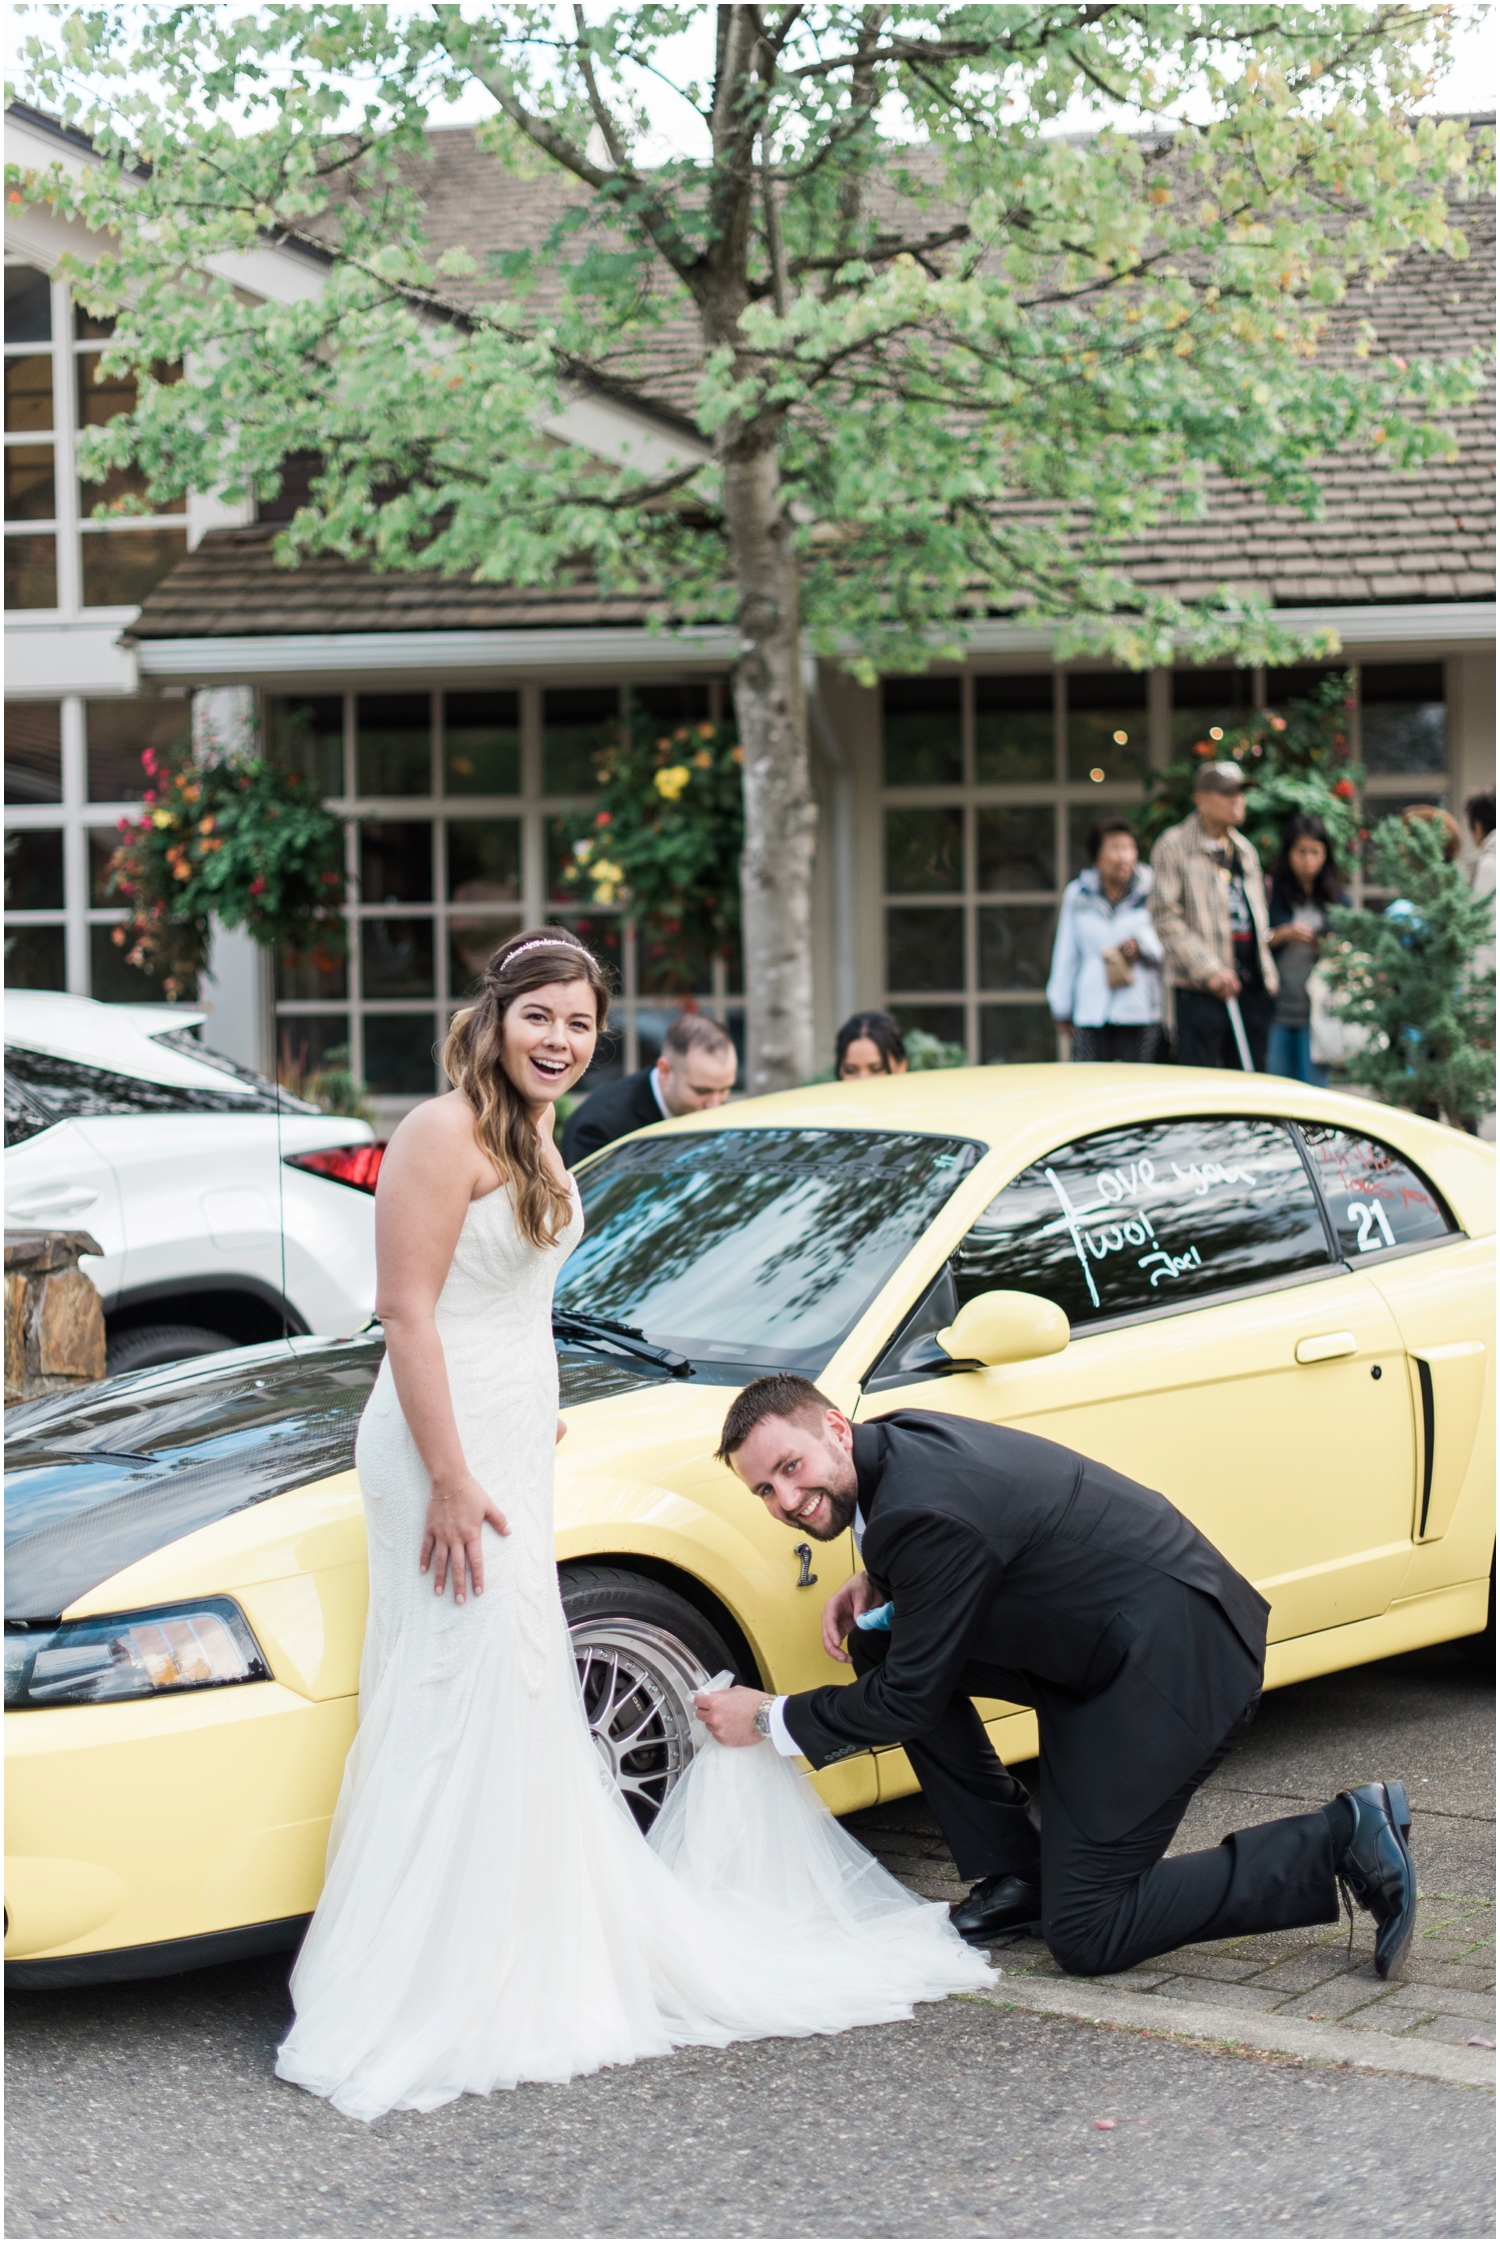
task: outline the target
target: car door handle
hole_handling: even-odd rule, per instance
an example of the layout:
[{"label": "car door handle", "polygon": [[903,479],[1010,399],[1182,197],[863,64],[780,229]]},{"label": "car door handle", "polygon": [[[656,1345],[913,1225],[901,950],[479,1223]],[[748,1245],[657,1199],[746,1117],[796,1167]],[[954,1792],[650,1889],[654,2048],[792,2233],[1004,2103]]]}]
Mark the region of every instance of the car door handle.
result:
[{"label": "car door handle", "polygon": [[1357,1337],[1346,1331],[1323,1334],[1302,1339],[1296,1344],[1295,1357],[1298,1364],[1312,1364],[1357,1355],[1359,1351]]},{"label": "car door handle", "polygon": [[40,1189],[9,1201],[6,1215],[26,1219],[53,1214],[77,1213],[97,1202],[99,1195],[97,1191],[81,1186]]}]

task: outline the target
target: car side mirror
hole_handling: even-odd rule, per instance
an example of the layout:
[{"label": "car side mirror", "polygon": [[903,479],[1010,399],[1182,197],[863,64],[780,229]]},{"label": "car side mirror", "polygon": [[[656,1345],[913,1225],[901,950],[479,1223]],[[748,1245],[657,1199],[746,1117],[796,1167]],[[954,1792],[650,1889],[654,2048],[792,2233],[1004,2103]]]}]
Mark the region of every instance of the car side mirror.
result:
[{"label": "car side mirror", "polygon": [[961,1309],[951,1325],[935,1334],[938,1346],[957,1361],[996,1366],[1057,1354],[1069,1345],[1070,1327],[1066,1314],[1053,1303],[1037,1295],[1021,1291],[993,1290],[976,1295]]}]

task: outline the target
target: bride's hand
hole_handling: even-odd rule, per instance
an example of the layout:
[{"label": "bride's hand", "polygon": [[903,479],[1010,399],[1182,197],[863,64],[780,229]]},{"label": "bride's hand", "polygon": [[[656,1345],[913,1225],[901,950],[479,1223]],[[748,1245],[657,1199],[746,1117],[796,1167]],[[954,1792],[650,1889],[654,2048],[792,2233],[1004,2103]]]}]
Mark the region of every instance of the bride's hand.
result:
[{"label": "bride's hand", "polygon": [[568,1431],[567,1423],[559,1415],[555,1439],[556,1443],[560,1443]]},{"label": "bride's hand", "polygon": [[851,1663],[843,1641],[853,1629],[857,1615],[873,1608],[880,1600],[866,1572],[860,1571],[843,1584],[825,1604],[822,1615],[822,1636],[824,1649],[829,1657],[841,1663]]},{"label": "bride's hand", "polygon": [[482,1595],[484,1586],[481,1530],[486,1521],[502,1535],[510,1532],[504,1515],[471,1473],[447,1487],[433,1484],[426,1515],[419,1570],[435,1569],[435,1594],[442,1596],[451,1567],[456,1604],[464,1603],[466,1567],[476,1596]]}]

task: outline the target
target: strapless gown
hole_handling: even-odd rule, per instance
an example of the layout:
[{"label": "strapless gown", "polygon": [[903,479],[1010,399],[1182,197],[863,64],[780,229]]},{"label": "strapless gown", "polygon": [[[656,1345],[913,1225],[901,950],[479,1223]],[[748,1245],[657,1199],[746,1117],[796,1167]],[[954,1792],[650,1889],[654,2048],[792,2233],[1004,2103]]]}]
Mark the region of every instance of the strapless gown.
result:
[{"label": "strapless gown", "polygon": [[465,1458],[508,1518],[509,1536],[484,1528],[486,1594],[459,1606],[417,1570],[429,1480],[383,1365],[362,1420],[355,1450],[369,1538],[370,1604],[360,1679],[360,1720],[332,1826],[325,1888],[291,1978],[296,2016],[276,2070],[361,2121],[533,2081],[555,2082],[692,2045],[837,2031],[910,2016],[913,2003],[992,1984],[994,1973],[954,1935],[943,1908],[914,1898],[841,1828],[793,1763],[766,1745],[728,1750],[706,1739],[647,1839],[608,1778],[588,1731],[553,1559],[553,1470],[559,1383],[549,1315],[556,1273],[584,1230],[580,1205],[554,1247],[538,1251],[520,1236],[504,1186],[470,1204],[436,1313]]}]

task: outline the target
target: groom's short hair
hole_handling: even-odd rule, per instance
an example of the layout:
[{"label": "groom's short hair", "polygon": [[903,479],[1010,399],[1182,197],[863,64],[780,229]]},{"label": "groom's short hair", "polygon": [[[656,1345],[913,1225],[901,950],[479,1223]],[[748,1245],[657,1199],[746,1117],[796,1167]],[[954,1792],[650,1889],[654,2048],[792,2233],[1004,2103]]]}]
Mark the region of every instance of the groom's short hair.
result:
[{"label": "groom's short hair", "polygon": [[738,1394],[727,1413],[716,1459],[728,1463],[762,1421],[772,1417],[787,1419],[823,1414],[837,1406],[810,1381],[795,1374],[776,1374],[755,1379]]}]

